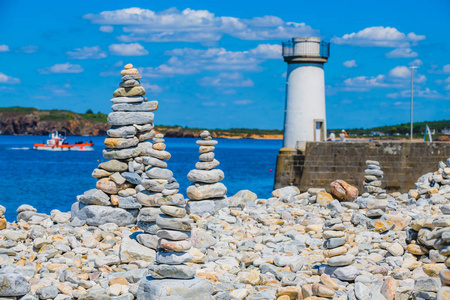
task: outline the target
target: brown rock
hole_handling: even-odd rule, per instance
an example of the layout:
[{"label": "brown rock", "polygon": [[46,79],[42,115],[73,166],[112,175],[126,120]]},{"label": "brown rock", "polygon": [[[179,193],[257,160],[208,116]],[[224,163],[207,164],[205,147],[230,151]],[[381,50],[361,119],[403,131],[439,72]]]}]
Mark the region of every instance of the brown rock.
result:
[{"label": "brown rock", "polygon": [[[432,263],[430,264],[425,264],[422,266],[423,270],[428,276],[433,277],[439,277],[440,272],[441,270],[447,268],[444,266],[446,265],[442,263],[434,264],[436,263]],[[450,276],[450,271],[448,273]]]},{"label": "brown rock", "polygon": [[450,286],[450,269],[443,269],[439,271],[439,276],[443,285]]},{"label": "brown rock", "polygon": [[358,196],[359,192],[357,188],[349,184],[342,180],[335,180],[330,184],[331,192],[335,197],[342,201],[349,202],[356,200]]},{"label": "brown rock", "polygon": [[119,190],[119,186],[108,178],[101,178],[103,179],[98,180],[96,184],[96,188],[108,194],[117,194]]},{"label": "brown rock", "polygon": [[7,225],[7,222],[5,218],[1,218],[0,221],[0,230],[5,229]]},{"label": "brown rock", "polygon": [[283,296],[287,296],[289,297],[285,299],[287,299],[293,300],[297,299],[299,293],[299,289],[298,287],[290,286],[280,289],[280,290],[277,296],[279,297]]},{"label": "brown rock", "polygon": [[128,282],[126,278],[124,277],[117,277],[115,278],[111,278],[113,279],[109,280],[109,284],[110,286],[114,284],[128,285]]},{"label": "brown rock", "polygon": [[325,206],[329,203],[334,200],[332,195],[326,192],[320,192],[317,194],[317,198],[316,202],[321,206]]},{"label": "brown rock", "polygon": [[106,138],[104,141],[105,146],[111,149],[120,149],[132,147],[138,144],[140,140],[136,137],[134,137],[129,139],[127,138]]},{"label": "brown rock", "polygon": [[137,87],[127,88],[119,88],[114,91],[113,96],[114,97],[124,97],[141,96],[145,95],[146,91],[145,90],[142,86],[135,86]]},{"label": "brown rock", "polygon": [[448,286],[440,288],[437,294],[436,300],[446,300],[450,299],[450,287],[446,287]]},{"label": "brown rock", "polygon": [[315,296],[326,297],[332,297],[335,293],[334,289],[333,289],[321,284],[313,284],[312,287],[312,291]]},{"label": "brown rock", "polygon": [[125,70],[128,70],[133,68],[133,65],[131,64],[126,64],[124,67]]},{"label": "brown rock", "polygon": [[393,278],[391,277],[387,277],[382,286],[380,290],[380,293],[388,300],[394,300],[395,295],[398,285],[397,281]]}]

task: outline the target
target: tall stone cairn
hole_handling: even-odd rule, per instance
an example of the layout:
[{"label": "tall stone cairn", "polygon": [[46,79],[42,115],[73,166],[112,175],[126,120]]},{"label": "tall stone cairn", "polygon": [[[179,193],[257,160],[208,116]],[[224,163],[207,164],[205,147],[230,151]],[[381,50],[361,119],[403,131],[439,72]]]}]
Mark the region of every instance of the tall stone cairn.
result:
[{"label": "tall stone cairn", "polygon": [[380,167],[380,165],[378,161],[368,160],[366,162],[367,166],[367,168],[365,171],[365,180],[363,183],[365,193],[366,192],[370,194],[376,194],[382,190],[381,185],[381,179],[383,178],[383,174],[384,174]]},{"label": "tall stone cairn", "polygon": [[86,221],[87,224],[96,226],[107,223],[115,223],[120,226],[134,224],[141,207],[136,198],[136,191],[141,185],[145,171],[143,163],[147,148],[151,148],[152,144],[147,141],[154,137],[153,125],[154,115],[151,111],[156,111],[158,107],[158,101],[149,101],[144,96],[146,92],[140,84],[141,75],[131,64],[127,64],[121,72],[122,81],[114,92],[111,100],[113,112],[109,113],[107,121],[112,127],[107,131],[108,137],[104,142],[106,147],[103,151],[103,157],[109,160],[99,164],[98,168],[93,171],[92,176],[97,179],[96,188],[89,190],[77,197],[78,202],[72,206],[72,219],[76,218]]},{"label": "tall stone cairn", "polygon": [[191,181],[195,181],[187,189],[187,195],[190,200],[186,206],[188,214],[202,215],[206,213],[213,214],[223,207],[228,206],[228,201],[226,197],[227,189],[225,185],[221,182],[224,178],[224,172],[219,169],[214,169],[221,163],[213,157],[215,157],[214,151],[218,141],[212,139],[211,135],[208,131],[204,131],[200,134],[201,140],[196,141],[200,151],[199,162],[195,164],[196,169],[190,171],[186,177]]}]

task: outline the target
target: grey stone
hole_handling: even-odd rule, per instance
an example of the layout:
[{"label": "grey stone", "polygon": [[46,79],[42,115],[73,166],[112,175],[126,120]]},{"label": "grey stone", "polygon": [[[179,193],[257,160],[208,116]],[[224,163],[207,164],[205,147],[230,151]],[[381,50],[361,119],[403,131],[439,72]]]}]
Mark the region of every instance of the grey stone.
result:
[{"label": "grey stone", "polygon": [[165,179],[143,179],[141,184],[146,188],[144,189],[154,192],[162,192],[165,188],[168,181]]},{"label": "grey stone", "polygon": [[201,216],[206,213],[212,214],[212,213],[216,211],[215,208],[215,204],[213,200],[202,200],[200,201],[188,201],[187,205],[186,206],[186,210],[188,214],[192,214]]},{"label": "grey stone", "polygon": [[140,155],[142,150],[138,147],[131,147],[133,148],[119,149],[104,149],[103,152],[103,157],[106,159],[124,159],[133,158]]},{"label": "grey stone", "polygon": [[55,286],[52,285],[48,286],[40,287],[40,288],[36,290],[36,295],[40,296],[39,297],[39,299],[54,299],[58,294],[58,288]]},{"label": "grey stone", "polygon": [[124,172],[120,174],[129,182],[136,185],[141,184],[142,180],[142,179],[138,174],[129,172]]},{"label": "grey stone", "polygon": [[226,195],[227,191],[227,190],[226,186],[222,183],[221,184],[220,182],[212,184],[194,183],[190,186],[187,189],[187,196],[192,200],[200,200],[214,198],[220,198]]},{"label": "grey stone", "polygon": [[123,172],[127,170],[128,169],[128,165],[126,163],[118,161],[119,160],[109,160],[111,161],[104,162],[100,164],[99,163],[99,168],[106,170],[110,172]]},{"label": "grey stone", "polygon": [[207,152],[209,153],[204,153],[199,155],[199,160],[202,162],[208,162],[213,161],[215,156],[214,152]]},{"label": "grey stone", "polygon": [[299,194],[300,194],[300,192],[298,188],[294,186],[287,186],[273,191],[271,195],[274,197],[280,198],[282,200],[288,199],[291,196],[295,196]]},{"label": "grey stone", "polygon": [[195,166],[197,168],[195,169],[204,170],[210,170],[215,168],[220,165],[219,161],[218,161],[215,159],[212,160],[214,161],[206,162],[197,162]]},{"label": "grey stone", "polygon": [[77,196],[77,200],[82,203],[88,205],[100,205],[107,206],[111,205],[110,198],[107,194],[100,190],[96,189],[92,189],[87,191],[82,195]]},{"label": "grey stone", "polygon": [[150,131],[154,128],[154,124],[152,123],[148,123],[150,124],[142,124],[144,125],[137,124],[133,124],[133,125],[137,130],[139,132],[146,132]]},{"label": "grey stone", "polygon": [[203,170],[192,170],[188,173],[187,178],[191,181],[193,181],[205,183],[214,183],[223,180],[225,176],[222,170],[216,169],[212,170],[207,170],[209,171]]},{"label": "grey stone", "polygon": [[145,112],[156,111],[158,108],[158,101],[148,101],[150,102],[134,103],[120,103],[112,105],[112,107],[113,111],[134,112]]},{"label": "grey stone", "polygon": [[110,266],[112,265],[116,265],[120,263],[120,260],[118,256],[116,255],[110,255],[106,256],[98,256],[95,260],[95,266],[98,267],[104,266],[106,265]]},{"label": "grey stone", "polygon": [[122,241],[119,252],[120,261],[123,263],[129,263],[138,260],[148,261],[149,262],[154,260],[156,256],[155,250],[151,249],[140,244],[135,240],[127,238],[123,238]]},{"label": "grey stone", "polygon": [[114,223],[120,226],[124,226],[132,224],[135,222],[136,216],[129,211],[120,208],[116,208],[107,206],[91,205],[86,205],[76,202],[72,205],[71,212],[73,220],[76,216],[80,220],[84,220],[89,225],[93,226],[97,226],[102,225],[108,223]]},{"label": "grey stone", "polygon": [[328,249],[332,249],[343,245],[345,244],[345,239],[341,238],[330,238],[324,242],[324,247]]},{"label": "grey stone", "polygon": [[144,230],[145,233],[149,233],[155,235],[157,231],[159,228],[156,224],[156,222],[150,222],[138,221],[137,226],[139,228],[143,230]]},{"label": "grey stone", "polygon": [[27,279],[23,276],[19,274],[11,273],[5,274],[0,274],[0,296],[6,297],[9,296],[22,296],[26,294],[31,290],[31,286]]},{"label": "grey stone", "polygon": [[183,265],[175,265],[161,264],[157,264],[159,265],[155,265],[153,270],[154,272],[152,276],[153,278],[158,279],[170,278],[177,279],[190,279],[194,277],[196,272],[194,267],[193,266]]},{"label": "grey stone", "polygon": [[128,97],[116,97],[109,100],[114,104],[123,103],[137,103],[142,102],[147,98],[140,96],[132,96]]},{"label": "grey stone", "polygon": [[145,165],[149,165],[154,167],[167,168],[167,164],[165,161],[158,159],[154,157],[143,157],[143,162]]},{"label": "grey stone", "polygon": [[137,131],[135,127],[133,126],[122,126],[120,127],[113,127],[108,130],[107,131],[107,135],[110,137],[124,138],[131,137],[135,136],[135,135]]},{"label": "grey stone", "polygon": [[148,169],[146,172],[147,176],[148,176],[153,179],[167,179],[173,176],[173,172],[168,169],[165,169],[156,167],[155,167]]},{"label": "grey stone", "polygon": [[121,80],[123,81],[132,80],[138,80],[142,78],[143,77],[139,74],[135,74],[133,75],[124,75]]},{"label": "grey stone", "polygon": [[37,209],[30,205],[26,204],[23,204],[19,206],[16,211],[18,213],[24,212],[26,211],[37,212]]},{"label": "grey stone", "polygon": [[140,212],[138,217],[138,221],[151,222],[156,222],[156,218],[161,212],[160,208],[156,207],[145,207],[140,209]]},{"label": "grey stone", "polygon": [[154,193],[147,191],[142,191],[137,194],[137,198],[138,202],[144,206],[150,206],[173,205],[177,205],[175,206],[185,205],[187,201],[184,199],[183,195],[179,194],[176,194],[172,196],[163,197],[161,193]]},{"label": "grey stone", "polygon": [[150,112],[113,112],[108,115],[108,120],[107,118],[108,123],[114,126],[118,126],[138,124],[147,124],[152,123],[154,118],[154,114]]},{"label": "grey stone", "polygon": [[156,249],[158,244],[158,237],[152,234],[148,234],[142,233],[144,234],[138,234],[137,237],[136,236],[138,242],[142,245],[149,248]]},{"label": "grey stone", "polygon": [[150,147],[146,150],[147,154],[153,157],[163,160],[169,160],[171,156],[171,155],[169,152],[165,151],[156,150]]},{"label": "grey stone", "polygon": [[433,277],[420,277],[414,280],[414,289],[418,291],[433,292],[437,292],[441,286],[441,282],[439,278]]},{"label": "grey stone", "polygon": [[359,273],[358,269],[354,266],[347,266],[345,267],[338,267],[333,273],[334,276],[340,280],[345,281],[354,281],[354,280]]},{"label": "grey stone", "polygon": [[350,254],[345,254],[347,255],[341,255],[332,257],[327,260],[327,264],[331,266],[337,267],[341,266],[345,266],[349,265],[353,263],[355,259],[355,256]]},{"label": "grey stone", "polygon": [[214,146],[218,144],[218,141],[216,140],[197,140],[196,143],[198,146]]},{"label": "grey stone", "polygon": [[124,197],[118,196],[119,202],[118,208],[129,209],[139,209],[143,206],[142,205],[138,203],[135,197],[130,196]]},{"label": "grey stone", "polygon": [[167,264],[171,265],[176,264],[181,264],[185,263],[190,262],[193,260],[193,256],[188,252],[165,252],[159,251],[156,257],[156,261],[160,264]]},{"label": "grey stone", "polygon": [[161,238],[173,240],[185,240],[190,238],[191,236],[191,231],[182,231],[163,229],[159,229],[157,232],[158,239],[159,238]]},{"label": "grey stone", "polygon": [[366,169],[365,172],[366,176],[367,175],[382,176],[384,173],[383,171],[374,169]]},{"label": "grey stone", "polygon": [[179,299],[188,300],[210,300],[213,292],[212,286],[205,280],[200,278],[195,278],[187,280],[168,279],[162,280],[156,280],[149,276],[142,280],[138,288],[137,299],[144,300],[181,300]]},{"label": "grey stone", "polygon": [[190,222],[189,218],[185,217],[186,218],[174,218],[161,214],[157,217],[156,221],[157,225],[161,228],[173,230],[190,231],[192,228],[191,222]]},{"label": "grey stone", "polygon": [[130,87],[139,86],[141,85],[139,81],[135,79],[130,79],[123,81],[119,83],[119,86],[122,87]]}]

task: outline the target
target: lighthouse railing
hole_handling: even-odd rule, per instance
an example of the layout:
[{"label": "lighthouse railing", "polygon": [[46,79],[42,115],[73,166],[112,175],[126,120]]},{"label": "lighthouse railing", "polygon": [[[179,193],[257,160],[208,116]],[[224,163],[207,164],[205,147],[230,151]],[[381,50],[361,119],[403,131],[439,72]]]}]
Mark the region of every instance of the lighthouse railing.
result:
[{"label": "lighthouse railing", "polygon": [[[282,43],[282,57],[319,57],[328,58],[330,54],[330,43],[324,41],[318,42],[308,42],[310,41],[302,42],[301,48],[296,49],[296,44],[299,44],[299,42],[293,42],[290,40]],[[321,43],[318,46],[317,43]]]}]

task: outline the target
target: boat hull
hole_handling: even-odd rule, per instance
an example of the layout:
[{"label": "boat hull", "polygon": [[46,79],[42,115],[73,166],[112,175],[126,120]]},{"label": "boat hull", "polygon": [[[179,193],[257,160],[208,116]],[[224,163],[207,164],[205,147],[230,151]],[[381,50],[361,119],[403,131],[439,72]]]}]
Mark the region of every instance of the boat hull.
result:
[{"label": "boat hull", "polygon": [[35,150],[54,151],[93,151],[94,149],[92,145],[79,145],[67,146],[65,145],[61,147],[62,146],[50,146],[40,145],[36,145],[32,148]]}]

